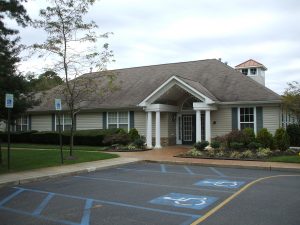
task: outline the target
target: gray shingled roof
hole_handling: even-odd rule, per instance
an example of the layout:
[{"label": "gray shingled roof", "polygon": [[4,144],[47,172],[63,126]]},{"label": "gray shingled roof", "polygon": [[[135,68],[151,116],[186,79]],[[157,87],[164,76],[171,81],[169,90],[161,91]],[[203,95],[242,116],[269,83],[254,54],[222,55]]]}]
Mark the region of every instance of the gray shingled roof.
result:
[{"label": "gray shingled roof", "polygon": [[[203,94],[215,101],[220,102],[253,101],[276,101],[280,100],[280,96],[274,92],[253,80],[221,62],[215,59],[204,60],[176,63],[121,69],[110,71],[116,74],[116,83],[119,84],[119,89],[109,94],[101,101],[97,101],[97,95],[89,96],[96,101],[84,103],[83,108],[90,109],[100,109],[131,108],[135,107],[149,95],[172,76],[176,76]],[[31,111],[42,111],[53,110],[53,100],[57,95],[57,87],[47,92],[40,105],[35,107]],[[91,77],[97,82],[101,81],[101,72],[96,73],[86,74],[82,76]]]}]

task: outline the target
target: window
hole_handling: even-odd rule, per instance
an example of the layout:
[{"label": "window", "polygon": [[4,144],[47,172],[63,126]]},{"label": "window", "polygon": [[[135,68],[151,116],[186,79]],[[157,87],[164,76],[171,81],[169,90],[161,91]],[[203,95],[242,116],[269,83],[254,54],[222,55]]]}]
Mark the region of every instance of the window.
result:
[{"label": "window", "polygon": [[28,116],[21,116],[20,118],[16,120],[16,131],[28,131],[29,129],[29,120]]},{"label": "window", "polygon": [[107,126],[109,129],[114,128],[121,128],[127,131],[128,131],[128,127],[129,123],[128,118],[128,112],[108,112],[107,117],[107,122],[108,126]]},{"label": "window", "polygon": [[[60,116],[60,120],[61,130],[64,131],[71,130],[72,121],[71,116],[67,114],[68,115],[63,114]],[[56,114],[56,131],[59,131],[59,124],[58,117]]]},{"label": "window", "polygon": [[251,76],[252,75],[256,75],[257,71],[257,69],[255,68],[251,68],[250,71]]},{"label": "window", "polygon": [[240,108],[240,130],[243,130],[245,128],[251,128],[255,130],[255,121],[254,117],[255,117],[254,113],[254,109],[253,107],[249,108],[251,107],[247,108]]},{"label": "window", "polygon": [[242,69],[242,74],[247,75],[248,75],[248,69]]}]

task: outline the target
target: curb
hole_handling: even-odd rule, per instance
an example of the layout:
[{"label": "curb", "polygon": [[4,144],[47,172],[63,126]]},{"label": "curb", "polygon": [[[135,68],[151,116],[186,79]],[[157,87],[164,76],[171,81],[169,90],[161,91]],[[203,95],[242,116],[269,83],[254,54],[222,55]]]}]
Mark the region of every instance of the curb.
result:
[{"label": "curb", "polygon": [[79,174],[93,172],[111,168],[113,168],[117,167],[121,165],[127,165],[143,161],[145,160],[135,159],[131,158],[133,159],[129,162],[122,162],[111,165],[102,165],[97,167],[95,166],[87,167],[85,168],[67,172],[64,172],[50,173],[46,175],[35,176],[29,177],[22,179],[16,179],[16,180],[0,182],[0,188],[8,186],[12,186],[29,183],[39,181],[64,177],[69,176],[77,175]]},{"label": "curb", "polygon": [[252,165],[254,166],[248,165],[235,165],[219,164],[195,162],[174,161],[162,160],[144,160],[145,162],[154,163],[163,163],[167,164],[184,165],[193,165],[197,166],[214,167],[233,168],[244,169],[266,170],[273,171],[294,172],[300,172],[300,168],[289,168],[279,167],[265,166],[260,166]]}]

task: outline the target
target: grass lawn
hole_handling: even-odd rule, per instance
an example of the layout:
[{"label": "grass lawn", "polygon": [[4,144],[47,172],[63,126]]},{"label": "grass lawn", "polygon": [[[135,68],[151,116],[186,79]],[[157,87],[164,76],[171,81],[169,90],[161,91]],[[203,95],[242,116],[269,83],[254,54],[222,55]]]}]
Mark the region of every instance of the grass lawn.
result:
[{"label": "grass lawn", "polygon": [[[38,144],[36,144],[18,143],[12,143],[11,146],[11,148],[27,148],[32,150],[37,149],[59,149],[59,146],[57,145]],[[79,150],[96,151],[102,151],[107,149],[107,147],[90,146],[86,146],[78,145],[79,146],[74,146],[73,150]],[[62,147],[65,150],[69,150],[69,146],[67,145],[66,145]],[[2,144],[3,149],[5,149],[6,151],[7,144],[5,143]]]},{"label": "grass lawn", "polygon": [[295,155],[291,156],[279,156],[271,157],[269,160],[269,161],[276,162],[294,163],[300,163],[300,156],[298,155]]},{"label": "grass lawn", "polygon": [[[46,167],[55,166],[61,166],[60,159],[60,151],[55,149],[38,151],[21,149],[11,150],[11,172],[21,171]],[[100,152],[73,151],[73,155],[77,158],[72,160],[64,160],[64,165],[73,164],[83,162],[93,161],[115,158],[119,155]],[[7,166],[7,151],[2,149],[3,163],[0,167],[0,173],[8,173]],[[63,151],[64,157],[65,159],[69,155],[69,151]]]}]

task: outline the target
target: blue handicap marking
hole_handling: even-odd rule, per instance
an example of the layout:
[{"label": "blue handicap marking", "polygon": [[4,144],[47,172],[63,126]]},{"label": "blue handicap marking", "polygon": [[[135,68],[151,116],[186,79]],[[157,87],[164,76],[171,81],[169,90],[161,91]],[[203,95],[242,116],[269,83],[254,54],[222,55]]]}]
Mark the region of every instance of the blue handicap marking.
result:
[{"label": "blue handicap marking", "polygon": [[169,194],[156,198],[149,202],[153,204],[166,205],[178,207],[194,209],[200,210],[206,207],[215,202],[218,198],[214,197],[206,196],[199,196],[186,194],[176,193],[169,193]]},{"label": "blue handicap marking", "polygon": [[244,184],[246,182],[242,181],[227,180],[221,179],[223,180],[217,179],[205,179],[200,181],[194,184],[198,186],[215,187],[232,188],[238,188]]}]

